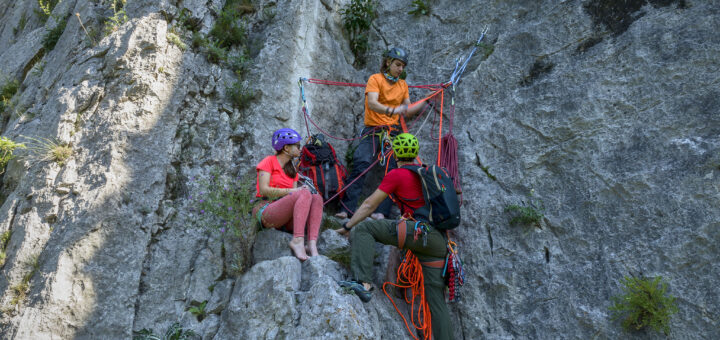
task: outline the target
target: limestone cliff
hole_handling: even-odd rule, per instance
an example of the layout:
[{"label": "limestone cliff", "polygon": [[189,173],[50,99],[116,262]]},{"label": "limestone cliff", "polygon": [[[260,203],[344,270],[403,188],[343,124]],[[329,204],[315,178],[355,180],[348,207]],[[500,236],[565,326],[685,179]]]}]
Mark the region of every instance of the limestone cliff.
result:
[{"label": "limestone cliff", "polygon": [[[0,85],[16,80],[20,88],[2,105],[1,136],[30,145],[6,166],[0,189],[0,234],[10,236],[1,249],[5,257],[0,276],[0,333],[2,339],[128,339],[144,328],[160,333],[176,322],[205,339],[410,338],[386,297],[378,290],[367,305],[336,287],[335,281],[347,277],[346,268],[324,256],[302,263],[289,256],[282,233],[264,232],[240,242],[196,228],[199,218],[192,201],[192,181],[218,171],[231,177],[248,173],[270,151],[269,135],[284,125],[305,132],[297,79],[306,77],[362,84],[376,68],[383,49],[400,45],[410,52],[407,81],[412,85],[447,82],[458,58],[469,52],[485,26],[490,30],[456,87],[454,125],[463,193],[463,221],[457,235],[467,272],[462,301],[451,306],[457,339],[654,338],[653,332],[626,333],[610,315],[611,297],[621,293],[623,276],[663,276],[680,309],[672,318],[670,338],[720,339],[720,298],[717,287],[720,229],[720,2],[699,0],[467,1],[429,1],[429,14],[409,14],[413,1],[377,2],[365,64],[352,53],[340,11],[350,0],[241,1],[239,22],[245,30],[242,46],[232,45],[218,63],[211,49],[227,42],[203,40],[223,17],[224,0],[30,0],[0,2]],[[362,127],[363,89],[304,84],[311,117],[323,129],[336,136],[351,137]],[[507,206],[532,203],[542,208],[543,217],[537,225],[511,224]],[[423,158],[434,162],[437,132],[429,121],[419,133]],[[348,246],[332,232],[322,233],[324,254]],[[61,162],[46,152],[58,145],[72,150]],[[206,301],[201,317],[187,310]],[[385,272],[382,256],[378,257],[378,284]],[[426,90],[411,90],[413,101],[428,95]],[[336,141],[337,154],[344,155],[349,144]]]}]

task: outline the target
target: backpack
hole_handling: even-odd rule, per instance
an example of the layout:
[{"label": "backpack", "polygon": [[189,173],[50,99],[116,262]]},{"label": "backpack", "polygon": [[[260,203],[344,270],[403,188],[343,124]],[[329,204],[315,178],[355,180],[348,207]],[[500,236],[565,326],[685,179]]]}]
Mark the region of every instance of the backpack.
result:
[{"label": "backpack", "polygon": [[319,194],[326,200],[333,196],[343,189],[347,176],[347,170],[337,158],[335,151],[331,144],[325,141],[325,136],[321,134],[317,134],[310,137],[308,141],[303,147],[301,152],[299,170],[301,174],[310,178],[313,182]]},{"label": "backpack", "polygon": [[413,216],[414,218],[431,223],[435,227],[441,230],[447,230],[456,228],[460,223],[460,207],[453,181],[446,169],[436,165],[405,165],[401,167],[407,169],[419,175],[421,182],[424,201],[425,205],[415,210]]}]

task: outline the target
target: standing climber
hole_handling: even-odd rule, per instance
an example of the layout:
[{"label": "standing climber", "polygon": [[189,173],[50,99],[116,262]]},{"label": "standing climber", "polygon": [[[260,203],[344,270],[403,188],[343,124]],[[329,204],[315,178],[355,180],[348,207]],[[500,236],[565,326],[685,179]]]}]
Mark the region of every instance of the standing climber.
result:
[{"label": "standing climber", "polygon": [[[449,314],[444,295],[445,281],[443,277],[443,266],[447,251],[447,237],[445,233],[428,224],[419,224],[422,231],[421,235],[417,234],[416,224],[410,220],[400,222],[386,219],[363,221],[390,195],[394,197],[404,216],[412,216],[415,210],[425,205],[420,179],[418,175],[406,168],[397,168],[388,172],[375,192],[363,202],[351,219],[342,226],[337,232],[343,235],[350,234],[351,248],[351,271],[355,281],[341,281],[340,285],[352,289],[364,303],[371,299],[372,270],[374,255],[374,242],[397,246],[402,249],[409,249],[420,262],[424,279],[424,293],[430,310],[433,340],[452,339]],[[417,139],[409,133],[401,133],[394,138],[392,146],[398,166],[412,165],[418,153],[419,144]]]},{"label": "standing climber", "polygon": [[257,175],[256,197],[264,199],[253,211],[255,216],[265,228],[280,228],[293,233],[293,238],[289,244],[294,256],[303,261],[308,258],[304,240],[307,231],[307,250],[311,256],[318,256],[317,241],[322,218],[323,200],[319,194],[311,194],[307,187],[298,185],[298,173],[292,161],[300,156],[301,140],[299,133],[292,129],[285,128],[275,131],[272,137],[272,145],[277,154],[265,157],[256,167]]},{"label": "standing climber", "polygon": [[[400,77],[408,62],[407,52],[398,47],[394,47],[384,54],[380,68],[380,72],[370,76],[365,89],[365,101],[364,128],[361,133],[363,137],[354,151],[352,159],[352,171],[349,179],[355,179],[367,169],[373,162],[373,158],[383,151],[383,143],[389,138],[400,132],[399,120],[400,116],[411,117],[417,114],[425,105],[410,106],[409,92],[407,83]],[[342,210],[335,216],[341,218],[347,218],[353,213],[362,190],[366,175],[366,173],[354,183],[348,187],[341,202]],[[392,202],[387,198],[379,207],[376,213],[371,216],[375,219],[381,219],[388,216]],[[393,159],[389,159],[389,169],[394,169],[396,165]]]}]

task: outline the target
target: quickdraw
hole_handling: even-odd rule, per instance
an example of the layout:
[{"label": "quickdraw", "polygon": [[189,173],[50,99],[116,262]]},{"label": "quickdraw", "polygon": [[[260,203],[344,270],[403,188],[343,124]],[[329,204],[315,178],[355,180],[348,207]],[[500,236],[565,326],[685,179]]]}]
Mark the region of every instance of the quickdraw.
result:
[{"label": "quickdraw", "polygon": [[300,182],[308,188],[311,193],[312,194],[316,194],[318,193],[317,189],[314,184],[313,180],[308,177],[303,175],[298,172],[299,173],[297,173],[300,179]]},{"label": "quickdraw", "polygon": [[452,241],[448,241],[447,247],[448,251],[445,262],[445,267],[443,270],[443,276],[447,277],[449,294],[449,302],[456,302],[460,300],[460,289],[464,284],[465,274],[460,257],[457,250],[457,244]]},{"label": "quickdraw", "polygon": [[428,228],[427,224],[419,221],[416,221],[414,228],[414,240],[416,240],[420,237],[424,238],[423,239],[423,247],[427,246],[427,236],[429,232],[429,228]]}]

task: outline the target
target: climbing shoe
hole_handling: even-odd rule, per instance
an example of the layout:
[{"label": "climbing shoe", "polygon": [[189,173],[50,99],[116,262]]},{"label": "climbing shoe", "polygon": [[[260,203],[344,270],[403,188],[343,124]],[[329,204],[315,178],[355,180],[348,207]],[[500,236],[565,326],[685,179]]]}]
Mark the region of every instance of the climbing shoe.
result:
[{"label": "climbing shoe", "polygon": [[366,303],[370,301],[372,297],[372,293],[370,291],[366,290],[362,283],[354,281],[340,281],[338,282],[341,287],[345,287],[350,289],[359,297],[362,302]]}]

